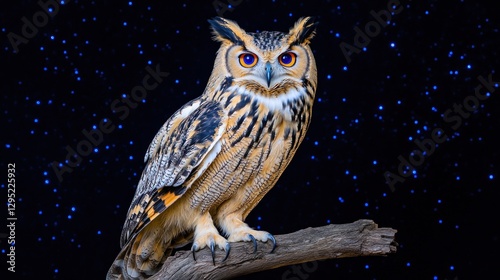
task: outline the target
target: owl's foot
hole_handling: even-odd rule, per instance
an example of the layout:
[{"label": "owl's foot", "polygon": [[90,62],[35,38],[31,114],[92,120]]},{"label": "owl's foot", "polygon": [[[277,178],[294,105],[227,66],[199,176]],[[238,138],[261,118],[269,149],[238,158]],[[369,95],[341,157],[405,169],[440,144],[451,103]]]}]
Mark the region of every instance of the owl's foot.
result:
[{"label": "owl's foot", "polygon": [[194,240],[191,250],[193,255],[193,258],[196,262],[195,253],[198,251],[208,246],[211,251],[213,263],[215,266],[215,245],[226,252],[226,254],[223,260],[224,261],[226,260],[229,254],[230,250],[230,245],[226,239],[220,235],[215,227],[209,214],[205,214],[209,216],[202,217],[199,222],[196,226]]},{"label": "owl's foot", "polygon": [[245,224],[243,224],[238,227],[232,230],[229,234],[228,242],[248,241],[252,241],[254,248],[254,254],[257,250],[257,240],[266,243],[269,239],[273,244],[272,249],[270,253],[274,252],[276,245],[276,241],[273,235],[265,231],[260,231],[254,230],[249,227]]}]

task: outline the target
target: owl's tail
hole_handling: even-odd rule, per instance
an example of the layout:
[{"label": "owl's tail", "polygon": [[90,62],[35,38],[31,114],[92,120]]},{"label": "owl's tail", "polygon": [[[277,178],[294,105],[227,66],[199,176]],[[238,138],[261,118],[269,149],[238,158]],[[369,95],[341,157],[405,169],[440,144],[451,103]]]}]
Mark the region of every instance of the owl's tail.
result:
[{"label": "owl's tail", "polygon": [[139,234],[132,240],[128,244],[124,246],[109,270],[106,277],[107,280],[141,280],[146,279],[158,272],[167,257],[170,256],[172,249],[171,244],[171,240],[167,240],[157,229],[156,231],[146,231]]}]

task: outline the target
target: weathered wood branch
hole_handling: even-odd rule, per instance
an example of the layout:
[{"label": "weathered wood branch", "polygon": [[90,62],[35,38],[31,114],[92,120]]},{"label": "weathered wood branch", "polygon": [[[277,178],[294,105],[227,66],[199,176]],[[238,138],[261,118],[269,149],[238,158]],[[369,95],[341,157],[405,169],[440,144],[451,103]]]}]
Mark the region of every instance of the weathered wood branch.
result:
[{"label": "weathered wood branch", "polygon": [[151,280],[170,279],[227,279],[243,275],[285,266],[319,260],[363,256],[382,256],[396,252],[395,229],[387,228],[379,228],[372,220],[360,220],[347,224],[334,224],[316,228],[303,229],[293,233],[275,236],[277,243],[277,247],[273,253],[269,253],[272,247],[269,241],[265,243],[258,242],[258,251],[254,254],[252,242],[245,242],[231,243],[232,247],[228,259],[222,262],[226,252],[216,249],[215,267],[213,264],[210,250],[206,248],[196,253],[196,261],[194,261],[191,251],[180,251],[166,260],[162,268]]}]

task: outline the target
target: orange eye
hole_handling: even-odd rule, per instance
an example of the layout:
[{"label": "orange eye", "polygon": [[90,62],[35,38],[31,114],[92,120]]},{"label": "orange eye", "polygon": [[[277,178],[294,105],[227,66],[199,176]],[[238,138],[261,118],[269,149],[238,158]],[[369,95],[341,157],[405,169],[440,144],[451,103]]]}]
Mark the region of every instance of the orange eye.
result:
[{"label": "orange eye", "polygon": [[292,52],[285,52],[279,56],[279,61],[281,65],[287,67],[291,67],[295,65],[296,61],[296,54]]},{"label": "orange eye", "polygon": [[242,66],[246,68],[250,68],[256,65],[258,61],[258,57],[255,54],[247,52],[248,53],[244,53],[239,56],[239,61]]}]

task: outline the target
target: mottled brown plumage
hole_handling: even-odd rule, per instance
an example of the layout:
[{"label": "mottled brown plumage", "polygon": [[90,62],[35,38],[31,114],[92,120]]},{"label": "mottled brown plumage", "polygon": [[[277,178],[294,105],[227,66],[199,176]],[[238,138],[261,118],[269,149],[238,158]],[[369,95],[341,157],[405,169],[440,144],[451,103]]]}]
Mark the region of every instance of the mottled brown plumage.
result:
[{"label": "mottled brown plumage", "polygon": [[247,241],[275,241],[271,234],[251,229],[244,221],[248,214],[274,185],[292,158],[303,139],[309,125],[317,82],[315,61],[309,43],[314,34],[316,23],[311,17],[301,19],[286,33],[265,31],[258,33],[245,32],[234,22],[221,18],[210,20],[215,40],[221,42],[212,73],[204,93],[198,98],[184,105],[164,124],[152,141],[145,156],[147,163],[140,180],[123,228],[121,239],[122,249],[108,273],[107,279],[144,279],[156,273],[172,250],[192,242],[192,254],[208,245],[213,253],[215,245],[229,254],[230,242]]}]

